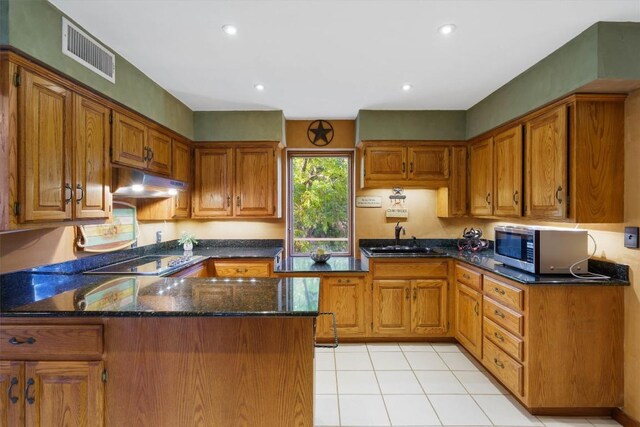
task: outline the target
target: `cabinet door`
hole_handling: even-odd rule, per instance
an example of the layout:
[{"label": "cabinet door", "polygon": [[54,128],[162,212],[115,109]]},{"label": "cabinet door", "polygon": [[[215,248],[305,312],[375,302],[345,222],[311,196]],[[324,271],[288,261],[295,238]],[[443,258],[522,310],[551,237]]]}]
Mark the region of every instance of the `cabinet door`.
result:
[{"label": "cabinet door", "polygon": [[470,214],[479,216],[492,214],[492,193],[493,171],[493,139],[489,138],[484,140],[473,143],[470,147],[470,159],[469,163],[470,171],[470,180],[469,184],[470,190]]},{"label": "cabinet door", "polygon": [[373,283],[373,333],[379,335],[404,335],[409,333],[411,324],[410,318],[411,312],[411,299],[410,301],[411,282],[407,280],[375,280]]},{"label": "cabinet door", "polygon": [[147,148],[148,146],[147,157],[147,170],[164,175],[171,175],[172,171],[171,164],[172,158],[172,141],[169,136],[154,129],[149,129],[148,133]]},{"label": "cabinet door", "polygon": [[449,177],[449,148],[440,146],[424,146],[420,147],[409,147],[408,152],[409,166],[408,179],[412,181],[446,181]]},{"label": "cabinet door", "polygon": [[406,148],[401,146],[381,146],[377,145],[366,147],[364,155],[365,157],[364,176],[365,184],[369,181],[385,181],[401,183],[400,181],[406,179],[407,175],[407,171]]},{"label": "cabinet door", "polygon": [[147,127],[142,123],[130,117],[118,112],[113,112],[113,119],[112,162],[136,168],[142,169],[147,166]]},{"label": "cabinet door", "polygon": [[14,361],[0,361],[0,396],[0,425],[5,427],[20,426],[24,424],[24,407],[25,403],[23,395],[24,385],[23,363]]},{"label": "cabinet door", "polygon": [[111,166],[109,156],[109,149],[111,142],[110,126],[109,121],[110,109],[100,104],[75,94],[74,99],[74,117],[75,137],[74,144],[75,172],[75,201],[74,206],[76,219],[101,219],[108,218],[111,210],[110,177]]},{"label": "cabinet door", "polygon": [[[357,336],[366,335],[365,305],[365,284],[363,278],[337,278],[333,277],[323,279],[322,286],[321,299],[322,311],[335,313],[338,337]],[[324,331],[323,336],[333,337],[333,325],[327,316],[327,320],[324,323]]]},{"label": "cabinet door", "polygon": [[437,217],[458,217],[467,215],[467,148],[464,146],[455,146],[451,148],[451,163],[449,181],[448,186],[439,188],[437,196]]},{"label": "cabinet door", "polygon": [[567,111],[564,105],[526,123],[525,190],[526,197],[525,212],[526,217],[547,218],[565,218],[567,214],[567,202],[568,198],[567,181],[567,169],[568,165],[567,154]]},{"label": "cabinet door", "polygon": [[520,217],[522,214],[522,176],[523,172],[522,155],[522,126],[518,125],[499,134],[494,137],[494,206],[493,213],[497,216]]},{"label": "cabinet door", "polygon": [[172,142],[172,178],[189,183],[190,189],[186,191],[181,191],[178,195],[174,197],[174,202],[175,210],[173,218],[188,218],[190,214],[192,177],[192,162],[191,149],[189,144],[174,140]]},{"label": "cabinet door", "polygon": [[210,217],[232,216],[232,184],[233,150],[229,148],[195,148],[195,167],[194,186],[192,199],[193,205],[193,217],[205,218]]},{"label": "cabinet door", "polygon": [[465,348],[475,356],[481,360],[482,354],[482,294],[458,282],[456,284],[456,299],[455,297],[456,310],[455,314],[456,318],[456,337]]},{"label": "cabinet door", "polygon": [[249,217],[254,216],[268,216],[274,214],[274,200],[275,194],[274,189],[275,149],[270,147],[243,147],[235,149],[235,216]]},{"label": "cabinet door", "polygon": [[446,333],[448,329],[447,320],[447,280],[416,280],[411,282],[412,292],[412,304],[411,329],[413,333],[420,334],[442,334]]},{"label": "cabinet door", "polygon": [[66,426],[99,427],[103,426],[104,412],[103,404],[104,396],[104,384],[102,380],[103,363],[96,361],[91,362],[25,362],[26,395],[25,414],[26,426]]},{"label": "cabinet door", "polygon": [[19,198],[22,204],[19,215],[20,222],[43,221],[57,221],[71,219],[72,215],[71,159],[72,129],[72,91],[34,74],[22,71],[23,81],[19,88],[18,100],[19,110],[19,127],[20,191]]}]

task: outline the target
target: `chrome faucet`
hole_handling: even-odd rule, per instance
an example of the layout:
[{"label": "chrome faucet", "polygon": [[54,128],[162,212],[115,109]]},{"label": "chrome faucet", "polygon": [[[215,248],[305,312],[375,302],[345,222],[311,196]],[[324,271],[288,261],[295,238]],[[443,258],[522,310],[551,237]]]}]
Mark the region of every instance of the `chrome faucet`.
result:
[{"label": "chrome faucet", "polygon": [[403,235],[406,235],[406,231],[405,227],[399,225],[400,223],[400,221],[399,220],[396,224],[395,229],[395,246],[399,246],[400,233],[402,232]]}]

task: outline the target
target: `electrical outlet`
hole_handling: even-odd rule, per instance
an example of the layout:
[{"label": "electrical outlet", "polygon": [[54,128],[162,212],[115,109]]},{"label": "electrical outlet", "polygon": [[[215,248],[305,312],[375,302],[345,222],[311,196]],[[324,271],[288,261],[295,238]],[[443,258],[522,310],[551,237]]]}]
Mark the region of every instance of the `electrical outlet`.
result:
[{"label": "electrical outlet", "polygon": [[639,248],[639,241],[638,237],[639,233],[639,227],[625,227],[624,238],[624,246],[628,248]]},{"label": "electrical outlet", "polygon": [[161,243],[162,241],[162,231],[157,231],[156,234],[156,243]]}]

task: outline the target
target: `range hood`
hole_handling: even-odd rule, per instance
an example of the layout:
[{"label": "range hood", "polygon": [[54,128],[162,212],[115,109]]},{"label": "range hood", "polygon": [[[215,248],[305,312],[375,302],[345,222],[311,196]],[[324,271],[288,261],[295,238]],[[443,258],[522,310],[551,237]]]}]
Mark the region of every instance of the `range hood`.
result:
[{"label": "range hood", "polygon": [[132,169],[112,167],[113,195],[118,196],[136,198],[166,198],[174,196],[180,191],[188,189],[189,185],[185,182],[155,175]]}]

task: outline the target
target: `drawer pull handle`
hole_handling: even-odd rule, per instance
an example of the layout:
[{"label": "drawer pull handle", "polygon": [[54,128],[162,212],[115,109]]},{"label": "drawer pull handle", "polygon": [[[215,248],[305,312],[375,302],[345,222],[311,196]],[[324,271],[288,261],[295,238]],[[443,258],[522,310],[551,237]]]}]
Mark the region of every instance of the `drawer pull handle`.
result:
[{"label": "drawer pull handle", "polygon": [[469,275],[465,273],[464,275],[463,273],[463,278],[467,279],[468,281],[470,278],[470,276]]},{"label": "drawer pull handle", "polygon": [[27,385],[24,392],[25,396],[25,400],[31,405],[35,402],[35,396],[31,397],[29,397],[29,388],[35,384],[35,380],[34,382],[33,378],[29,378],[27,382]]},{"label": "drawer pull handle", "polygon": [[496,358],[494,358],[494,364],[502,369],[504,369],[505,365],[501,362]]},{"label": "drawer pull handle", "polygon": [[498,310],[494,310],[494,314],[504,319],[505,317],[504,313],[503,313]]},{"label": "drawer pull handle", "polygon": [[417,299],[417,288],[414,288],[413,291],[413,301],[415,302]]},{"label": "drawer pull handle", "polygon": [[351,283],[351,280],[349,279],[338,279],[338,283],[342,283],[349,284]]},{"label": "drawer pull handle", "polygon": [[474,307],[474,311],[477,316],[479,315],[479,304],[480,303],[476,302]]},{"label": "drawer pull handle", "polygon": [[36,342],[35,338],[31,337],[30,337],[23,341],[18,340],[16,337],[12,337],[7,341],[11,344],[14,345],[33,344]]},{"label": "drawer pull handle", "polygon": [[410,290],[407,286],[407,288],[405,288],[405,299],[408,300],[410,299]]},{"label": "drawer pull handle", "polygon": [[495,292],[501,295],[505,295],[506,292],[503,290],[497,287],[495,287],[493,288],[494,292]]},{"label": "drawer pull handle", "polygon": [[237,268],[236,271],[238,273],[244,273],[248,272],[248,269],[246,268]]},{"label": "drawer pull handle", "polygon": [[11,403],[16,404],[18,401],[18,397],[12,395],[13,387],[18,384],[18,380],[16,377],[12,377],[9,388],[8,389],[8,397],[11,402]]},{"label": "drawer pull handle", "polygon": [[504,342],[504,338],[500,333],[496,332],[494,332],[494,336],[499,340],[502,342]]}]

